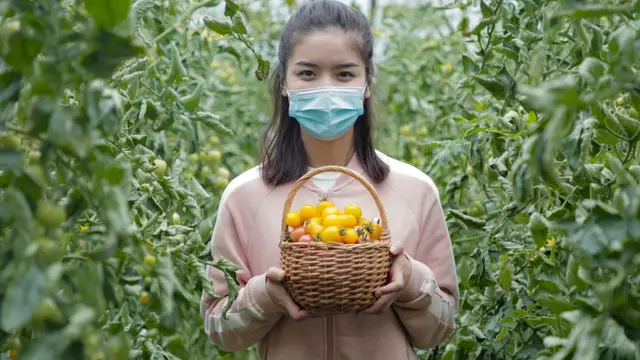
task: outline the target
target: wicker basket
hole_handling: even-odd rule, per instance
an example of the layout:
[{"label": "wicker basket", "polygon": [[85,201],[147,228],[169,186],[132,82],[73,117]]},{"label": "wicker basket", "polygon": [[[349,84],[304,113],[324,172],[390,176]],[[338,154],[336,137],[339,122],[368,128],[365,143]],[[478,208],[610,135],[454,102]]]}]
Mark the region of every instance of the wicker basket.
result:
[{"label": "wicker basket", "polygon": [[[392,257],[389,250],[391,240],[386,213],[375,190],[367,180],[357,173],[345,167],[333,166],[325,166],[313,170],[301,177],[294,185],[284,205],[282,228],[282,234],[280,242],[281,266],[286,273],[284,285],[291,295],[294,301],[312,316],[334,315],[362,311],[372,305],[376,299],[374,292],[386,283]],[[379,240],[356,244],[338,244],[319,242],[300,243],[286,241],[288,227],[285,222],[286,214],[290,211],[295,194],[305,182],[314,176],[324,172],[339,172],[355,178],[369,191],[378,207],[382,230]]]}]

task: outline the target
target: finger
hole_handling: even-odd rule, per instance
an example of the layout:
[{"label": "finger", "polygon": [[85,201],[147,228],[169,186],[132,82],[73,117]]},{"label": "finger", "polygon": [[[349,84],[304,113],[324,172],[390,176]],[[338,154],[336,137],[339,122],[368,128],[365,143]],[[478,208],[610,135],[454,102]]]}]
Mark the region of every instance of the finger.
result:
[{"label": "finger", "polygon": [[394,298],[393,295],[389,294],[388,295],[384,295],[379,298],[372,306],[365,310],[363,312],[367,314],[380,314],[392,304]]},{"label": "finger", "polygon": [[291,318],[295,320],[299,320],[308,316],[308,313],[301,308],[298,304],[294,302],[290,295],[282,285],[274,285],[276,299],[274,299],[286,312]]},{"label": "finger", "polygon": [[392,255],[397,255],[403,252],[403,245],[399,244],[392,244],[390,247],[390,251]]},{"label": "finger", "polygon": [[304,310],[292,300],[288,294],[283,294],[282,304],[285,309],[290,317],[295,320],[300,320],[308,316],[308,313]]},{"label": "finger", "polygon": [[292,319],[297,321],[300,320],[301,320],[309,316],[309,314],[304,310],[300,308],[297,309],[299,310],[289,313],[289,315]]},{"label": "finger", "polygon": [[275,267],[271,267],[267,270],[266,275],[269,280],[270,280],[278,282],[282,282],[283,281],[285,276],[285,272],[281,269]]},{"label": "finger", "polygon": [[376,291],[376,296],[380,296],[384,295],[398,292],[402,289],[403,285],[402,276],[400,276],[395,280],[383,286]]}]

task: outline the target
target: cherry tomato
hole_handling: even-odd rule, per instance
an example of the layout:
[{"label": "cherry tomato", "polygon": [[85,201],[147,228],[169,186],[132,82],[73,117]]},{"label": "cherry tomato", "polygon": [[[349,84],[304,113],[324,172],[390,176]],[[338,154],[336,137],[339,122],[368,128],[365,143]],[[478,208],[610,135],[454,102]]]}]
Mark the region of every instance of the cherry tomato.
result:
[{"label": "cherry tomato", "polygon": [[342,228],[352,228],[358,225],[358,222],[355,216],[351,214],[342,214],[339,216],[339,220]]},{"label": "cherry tomato", "polygon": [[344,230],[343,242],[347,244],[354,244],[359,242],[359,236],[356,230],[352,228],[351,228]]},{"label": "cherry tomato", "polygon": [[323,218],[324,219],[322,224],[324,227],[328,227],[332,226],[339,227],[341,226],[341,222],[339,216],[336,214],[330,214]]},{"label": "cherry tomato", "polygon": [[301,217],[299,213],[297,212],[292,212],[294,211],[287,213],[285,220],[285,223],[289,226],[295,228],[301,225],[302,223]]},{"label": "cherry tomato", "polygon": [[313,205],[307,204],[300,209],[300,213],[301,219],[303,222],[316,216],[316,209]]},{"label": "cherry tomato", "polygon": [[330,243],[335,242],[339,243],[342,242],[342,236],[341,236],[339,228],[336,226],[331,226],[326,228],[322,231],[321,240],[326,243]]},{"label": "cherry tomato", "polygon": [[362,211],[360,207],[354,204],[349,204],[345,206],[343,213],[349,215],[353,215],[356,219],[360,219],[362,215]]}]

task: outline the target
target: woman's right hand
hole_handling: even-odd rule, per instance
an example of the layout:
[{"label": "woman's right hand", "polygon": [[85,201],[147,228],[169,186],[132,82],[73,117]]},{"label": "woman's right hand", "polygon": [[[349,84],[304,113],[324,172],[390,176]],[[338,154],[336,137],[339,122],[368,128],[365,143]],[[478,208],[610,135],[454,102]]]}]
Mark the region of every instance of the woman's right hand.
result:
[{"label": "woman's right hand", "polygon": [[284,287],[282,283],[286,273],[281,269],[274,267],[270,267],[266,273],[266,290],[270,298],[279,306],[283,308],[292,319],[296,320],[300,320],[308,316],[307,312],[299,307],[293,300],[288,292]]}]

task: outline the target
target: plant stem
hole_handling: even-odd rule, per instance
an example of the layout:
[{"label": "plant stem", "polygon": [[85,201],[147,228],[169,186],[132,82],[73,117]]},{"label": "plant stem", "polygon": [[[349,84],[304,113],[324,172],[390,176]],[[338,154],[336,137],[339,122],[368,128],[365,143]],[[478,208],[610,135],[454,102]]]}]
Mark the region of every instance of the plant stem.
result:
[{"label": "plant stem", "polygon": [[195,11],[204,6],[213,5],[218,3],[218,0],[207,0],[195,4],[190,7],[176,22],[162,33],[155,38],[153,42],[158,43],[175,32],[183,22],[190,18]]}]

